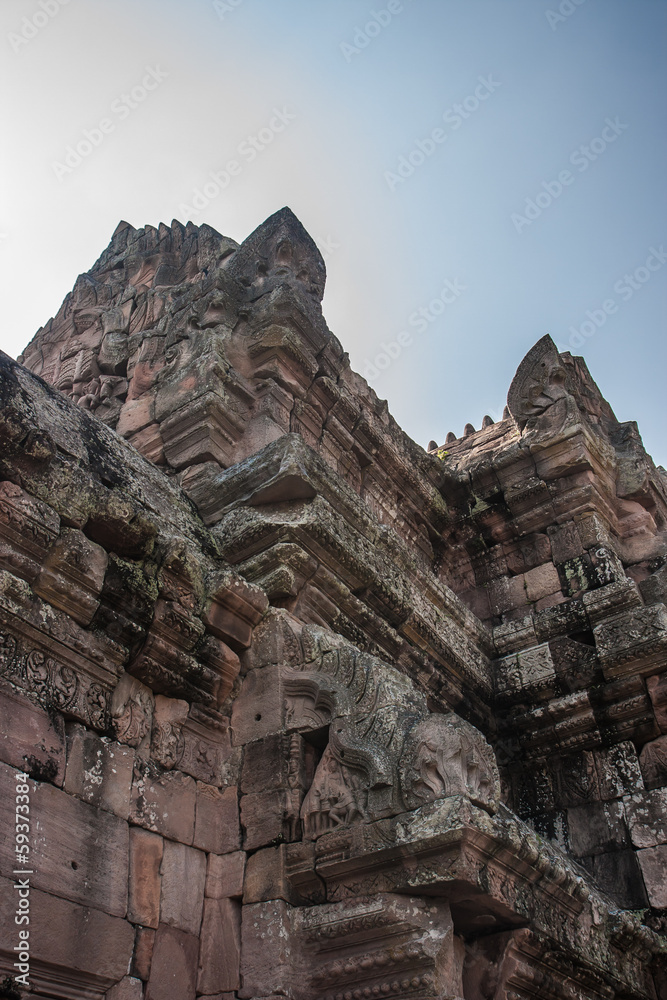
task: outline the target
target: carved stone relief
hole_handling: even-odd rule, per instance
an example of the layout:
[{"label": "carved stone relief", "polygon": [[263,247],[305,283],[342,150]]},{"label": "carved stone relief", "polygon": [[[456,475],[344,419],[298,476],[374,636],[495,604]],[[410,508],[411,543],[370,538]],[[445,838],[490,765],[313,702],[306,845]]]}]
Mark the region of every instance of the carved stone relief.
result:
[{"label": "carved stone relief", "polygon": [[154,697],[150,689],[128,674],[124,674],[113,693],[111,701],[111,719],[116,738],[120,742],[135,747],[139,747],[144,739],[150,731],[154,707]]},{"label": "carved stone relief", "polygon": [[500,798],[500,786],[499,775],[493,751],[479,731],[451,712],[447,715],[432,715],[420,722],[408,735],[401,765],[401,780],[406,804],[412,808],[433,800],[454,795],[464,795],[490,812],[495,812]]},{"label": "carved stone relief", "polygon": [[509,389],[507,403],[510,412],[520,430],[524,429],[530,420],[542,414],[560,400],[569,399],[574,402],[566,387],[567,372],[561,361],[555,344],[548,334],[538,341],[521,362]]},{"label": "carved stone relief", "polygon": [[305,797],[301,809],[301,817],[303,821],[304,833],[307,838],[314,839],[323,833],[348,825],[356,820],[367,819],[367,792],[361,772],[345,767],[329,745],[326,749],[316,771],[312,786]]}]

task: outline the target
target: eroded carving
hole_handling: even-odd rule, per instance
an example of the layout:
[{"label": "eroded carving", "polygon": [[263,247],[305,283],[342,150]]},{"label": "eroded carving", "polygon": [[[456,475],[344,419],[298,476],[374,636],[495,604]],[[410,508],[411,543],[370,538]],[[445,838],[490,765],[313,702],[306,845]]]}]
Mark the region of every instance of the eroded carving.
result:
[{"label": "eroded carving", "polygon": [[358,819],[366,819],[368,794],[361,773],[344,765],[337,757],[330,744],[325,750],[316,771],[312,785],[305,797],[301,809],[304,833],[307,838],[314,839],[323,833],[347,825]]},{"label": "eroded carving", "polygon": [[128,674],[124,674],[113,693],[111,701],[111,718],[114,731],[118,741],[133,747],[139,747],[151,727],[154,704],[154,697],[150,689]]},{"label": "eroded carving", "polygon": [[426,802],[454,795],[464,795],[490,812],[495,812],[500,798],[500,786],[498,770],[493,752],[480,732],[451,712],[449,715],[433,715],[420,722],[408,735],[401,767],[401,776],[406,803],[413,808]]},{"label": "eroded carving", "polygon": [[569,396],[566,386],[567,372],[561,361],[555,344],[550,336],[546,335],[533,346],[521,363],[510,386],[507,399],[509,410],[520,430],[524,429],[529,420],[540,415],[557,402]]}]

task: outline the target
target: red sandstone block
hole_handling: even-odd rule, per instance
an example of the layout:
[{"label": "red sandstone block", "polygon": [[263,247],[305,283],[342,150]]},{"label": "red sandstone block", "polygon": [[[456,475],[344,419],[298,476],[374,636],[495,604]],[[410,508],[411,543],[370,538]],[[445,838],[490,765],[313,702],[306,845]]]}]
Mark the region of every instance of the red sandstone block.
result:
[{"label": "red sandstone block", "polygon": [[244,906],[242,912],[241,984],[238,995],[245,1000],[258,997],[268,997],[279,991],[287,996],[291,996],[291,988],[296,978],[296,954],[292,947],[289,913],[291,909],[282,899]]},{"label": "red sandstone block", "polygon": [[537,612],[553,607],[566,601],[565,597],[560,590],[557,593],[546,596],[536,602],[534,610]]},{"label": "red sandstone block", "polygon": [[33,591],[40,597],[73,618],[79,625],[88,626],[99,605],[98,597],[101,590],[108,561],[107,553],[101,546],[91,541],[79,529],[63,528],[59,537],[49,552],[38,576],[32,586]]},{"label": "red sandstone block", "polygon": [[297,902],[293,898],[294,894],[288,880],[285,875],[285,845],[262,849],[249,856],[247,862],[243,898],[244,904],[250,904],[275,899],[282,899],[288,902]]},{"label": "red sandstone block", "polygon": [[637,855],[650,902],[653,907],[660,908],[667,907],[667,846],[657,846],[637,851]]},{"label": "red sandstone block", "polygon": [[58,786],[62,785],[65,773],[65,731],[61,715],[51,716],[21,695],[14,691],[3,681],[0,690],[0,760]]},{"label": "red sandstone block", "polygon": [[560,581],[558,573],[555,566],[550,561],[525,573],[525,577],[526,595],[529,602],[534,602],[560,591]]},{"label": "red sandstone block", "polygon": [[159,923],[161,886],[160,870],[163,854],[163,838],[140,827],[130,827],[130,856],[129,881],[128,919],[135,923],[156,929]]},{"label": "red sandstone block", "polygon": [[154,929],[138,926],[136,932],[134,950],[130,972],[132,976],[140,979],[145,982],[149,977],[156,932]]},{"label": "red sandstone block", "polygon": [[167,924],[195,935],[199,934],[201,924],[206,876],[206,858],[203,852],[173,841],[165,841],[160,872],[162,877],[160,908],[160,920],[162,924]]},{"label": "red sandstone block", "polygon": [[240,693],[233,703],[231,724],[232,734],[232,745],[239,746],[260,738],[270,733],[277,733],[283,729],[284,719],[284,701],[279,666],[269,666],[259,669],[253,669],[246,676]]},{"label": "red sandstone block", "polygon": [[244,829],[244,840],[243,845],[246,850],[250,850],[270,844],[287,836],[289,832],[289,826],[286,819],[287,805],[287,793],[281,790],[275,790],[265,793],[255,793],[241,797],[241,822]]},{"label": "red sandstone block", "polygon": [[142,1000],[143,996],[143,988],[141,980],[130,976],[126,976],[109,991],[108,991],[104,1000]]},{"label": "red sandstone block", "polygon": [[195,823],[194,846],[214,854],[223,854],[238,850],[240,846],[240,829],[238,799],[238,790],[236,786],[227,788],[223,791],[211,785],[197,781],[196,819]]},{"label": "red sandstone block", "polygon": [[199,946],[198,939],[190,934],[171,926],[160,924],[156,934],[151,969],[146,991],[146,1000],[194,1000]]},{"label": "red sandstone block", "polygon": [[98,735],[77,723],[70,728],[67,738],[67,766],[64,787],[67,792],[98,808],[111,812],[124,819],[128,818],[130,807],[130,794],[133,774],[134,754],[131,748]]},{"label": "red sandstone block", "polygon": [[130,816],[131,822],[185,844],[191,844],[194,838],[196,786],[194,779],[174,770],[157,776],[147,765],[143,771],[135,774],[132,790]]},{"label": "red sandstone block", "polygon": [[133,434],[129,439],[130,443],[148,459],[155,464],[160,465],[165,464],[164,447],[158,423],[153,423]]},{"label": "red sandstone block", "polygon": [[267,791],[287,787],[290,741],[283,733],[269,735],[261,739],[250,742],[244,747],[241,777],[241,789],[244,794]]},{"label": "red sandstone block", "polygon": [[245,851],[237,851],[232,853],[221,855],[209,854],[208,859],[205,895],[211,898],[241,897],[243,893],[243,885],[246,857]]},{"label": "red sandstone block", "polygon": [[199,967],[197,986],[198,992],[207,993],[236,990],[240,985],[241,909],[239,903],[230,899],[206,899],[200,940]]},{"label": "red sandstone block", "polygon": [[[125,976],[131,959],[135,930],[127,921],[90,907],[77,904],[40,891],[34,886],[34,878],[30,896],[30,941],[32,962],[53,966],[63,982],[76,980],[76,972],[86,973],[88,986],[91,979],[103,992]],[[0,878],[0,928],[7,929],[14,926],[15,892],[10,881]]]},{"label": "red sandstone block", "polygon": [[[129,836],[127,823],[108,813],[94,808],[52,786],[30,782],[29,803],[32,883],[35,887],[86,906],[96,907],[112,915],[124,917],[127,905]],[[7,832],[15,826],[15,771],[0,763],[0,830]],[[3,871],[13,871],[13,839],[5,835],[0,838],[0,859]]]},{"label": "red sandstone block", "polygon": [[121,410],[116,430],[122,437],[128,437],[138,432],[154,421],[154,400],[152,396],[145,395],[138,399],[128,400]]}]

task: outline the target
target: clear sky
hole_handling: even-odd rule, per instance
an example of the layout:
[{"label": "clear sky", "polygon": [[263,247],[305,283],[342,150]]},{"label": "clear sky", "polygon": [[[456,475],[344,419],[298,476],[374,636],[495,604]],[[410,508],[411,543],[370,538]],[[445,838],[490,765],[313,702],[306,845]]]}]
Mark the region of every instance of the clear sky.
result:
[{"label": "clear sky", "polygon": [[324,308],[329,325],[402,426],[422,445],[501,412],[512,375],[525,352],[546,332],[563,348],[582,354],[620,420],[635,419],[654,460],[666,466],[665,415],[667,260],[665,0],[252,0],[2,0],[3,200],[0,210],[0,253],[5,289],[0,347],[15,357],[60,304],[78,274],[92,266],[121,218],[136,226],[192,218],[240,241],[283,204],[291,206],[324,252],[329,273]]}]

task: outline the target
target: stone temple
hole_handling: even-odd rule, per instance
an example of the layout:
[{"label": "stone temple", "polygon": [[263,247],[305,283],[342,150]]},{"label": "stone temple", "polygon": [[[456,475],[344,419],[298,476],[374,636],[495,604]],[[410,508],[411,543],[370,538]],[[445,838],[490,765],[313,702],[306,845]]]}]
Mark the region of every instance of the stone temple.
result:
[{"label": "stone temple", "polygon": [[325,263],[291,211],[282,209],[239,245],[205,225],[118,226],[108,247],[17,361],[0,361],[0,774],[2,785],[0,996],[105,1000],[446,1000],[666,1000],[667,984],[667,476],[646,454],[634,422],[619,423],[583,363],[543,336],[523,359],[511,384],[504,417],[424,450],[407,437],[360,375],[322,318]]}]

